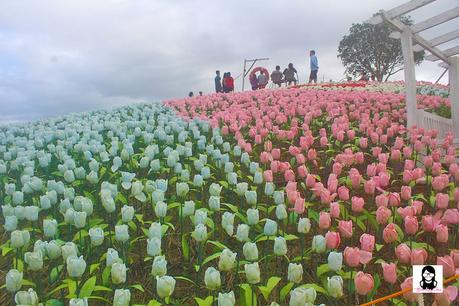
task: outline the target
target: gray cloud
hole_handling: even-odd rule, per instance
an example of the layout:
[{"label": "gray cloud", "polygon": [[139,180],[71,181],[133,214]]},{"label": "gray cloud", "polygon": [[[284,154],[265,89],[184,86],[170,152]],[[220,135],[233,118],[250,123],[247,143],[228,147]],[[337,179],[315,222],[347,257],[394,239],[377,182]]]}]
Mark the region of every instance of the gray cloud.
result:
[{"label": "gray cloud", "polygon": [[[213,90],[213,75],[215,70],[230,71],[236,76],[242,72],[243,58],[270,57],[270,61],[262,64],[271,69],[277,64],[285,66],[292,61],[298,68],[301,80],[305,79],[309,68],[307,51],[312,48],[317,50],[321,68],[319,78],[340,80],[344,70],[336,56],[337,45],[352,23],[364,21],[381,8],[388,9],[406,1],[390,0],[386,1],[330,0],[312,2],[299,0],[285,1],[231,1],[175,0],[97,1],[17,0],[0,2],[0,122],[32,120],[72,112],[145,101],[153,101],[184,96],[189,90],[209,92]],[[418,68],[418,78],[433,81],[442,71],[435,63],[427,63]],[[421,21],[433,8],[441,12],[444,7],[453,7],[455,0],[439,0],[435,7],[422,11],[414,18]],[[446,28],[457,28],[457,24],[444,24]],[[236,80],[236,86],[240,89],[241,79]]]}]

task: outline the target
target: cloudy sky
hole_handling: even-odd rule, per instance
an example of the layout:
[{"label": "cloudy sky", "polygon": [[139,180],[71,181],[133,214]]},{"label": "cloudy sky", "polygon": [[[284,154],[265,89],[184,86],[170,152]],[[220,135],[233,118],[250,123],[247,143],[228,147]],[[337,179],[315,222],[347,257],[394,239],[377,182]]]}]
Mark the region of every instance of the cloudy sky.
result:
[{"label": "cloudy sky", "polygon": [[[234,76],[241,74],[244,58],[269,57],[269,61],[262,64],[271,70],[277,64],[285,66],[292,61],[298,69],[300,81],[305,80],[309,67],[307,51],[313,48],[317,50],[320,68],[319,79],[342,79],[344,69],[336,55],[339,42],[352,23],[361,22],[380,9],[391,9],[407,0],[322,0],[318,1],[292,0],[235,0],[230,1],[210,0],[54,0],[0,0],[0,123],[34,120],[68,113],[140,102],[149,102],[184,96],[191,90],[209,92],[213,90],[214,70],[231,71]],[[420,22],[433,12],[438,13],[458,5],[458,0],[438,0],[411,17]],[[442,71],[436,64],[428,62],[417,68],[417,79],[435,81]],[[442,32],[459,28],[459,19],[444,24],[436,30],[423,33],[426,38],[431,38]],[[236,89],[240,89],[241,78],[236,80]]]}]

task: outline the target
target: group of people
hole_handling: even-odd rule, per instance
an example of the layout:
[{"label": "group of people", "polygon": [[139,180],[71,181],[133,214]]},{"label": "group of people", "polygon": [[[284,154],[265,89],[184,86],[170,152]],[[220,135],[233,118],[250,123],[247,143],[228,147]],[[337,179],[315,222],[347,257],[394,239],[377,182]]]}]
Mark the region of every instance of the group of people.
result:
[{"label": "group of people", "polygon": [[[252,73],[249,78],[250,83],[253,90],[265,88],[268,83],[270,78],[273,84],[281,87],[284,82],[287,85],[296,85],[298,81],[298,72],[291,62],[289,63],[287,68],[282,71],[279,65],[276,66],[274,71],[269,75],[260,70],[258,73]],[[218,71],[217,69],[215,79],[215,91],[218,93],[222,92],[226,93],[234,91],[234,80],[231,76],[230,72],[223,73],[223,79],[221,78],[219,69]],[[317,83],[317,78],[319,66],[318,65],[318,61],[315,50],[310,50],[309,57],[310,55],[310,68],[309,83]]]},{"label": "group of people", "polygon": [[220,92],[226,93],[233,92],[234,90],[234,80],[230,72],[225,72],[223,75],[223,79],[221,78],[219,69],[216,71],[215,82],[215,89],[217,93],[222,93]]}]

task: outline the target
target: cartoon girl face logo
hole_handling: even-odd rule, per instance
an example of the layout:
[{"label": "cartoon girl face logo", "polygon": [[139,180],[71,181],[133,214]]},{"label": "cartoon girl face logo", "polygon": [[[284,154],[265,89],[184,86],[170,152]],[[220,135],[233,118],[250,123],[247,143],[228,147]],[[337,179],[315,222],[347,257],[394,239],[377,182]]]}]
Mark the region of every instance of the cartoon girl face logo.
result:
[{"label": "cartoon girl face logo", "polygon": [[437,282],[435,279],[435,269],[431,266],[425,266],[422,270],[422,279],[420,282],[420,287],[424,289],[428,289],[431,290],[436,288],[437,286]]}]

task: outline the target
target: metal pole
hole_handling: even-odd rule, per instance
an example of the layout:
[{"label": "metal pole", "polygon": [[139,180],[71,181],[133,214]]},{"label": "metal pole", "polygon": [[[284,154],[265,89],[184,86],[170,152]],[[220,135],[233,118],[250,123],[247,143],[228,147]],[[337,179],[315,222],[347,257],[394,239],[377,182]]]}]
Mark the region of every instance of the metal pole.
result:
[{"label": "metal pole", "polygon": [[412,34],[410,28],[406,25],[401,33],[401,41],[402,51],[404,62],[405,95],[406,104],[407,124],[407,128],[411,128],[413,125],[417,125],[417,112],[416,89],[415,66],[412,39]]},{"label": "metal pole", "polygon": [[246,72],[246,64],[247,60],[245,59],[244,58],[244,63],[243,74],[242,87],[242,91],[244,91],[245,76]]},{"label": "metal pole", "polygon": [[453,125],[454,142],[457,148],[459,145],[459,57],[455,56],[450,58],[449,80],[450,90],[451,112],[451,117]]}]

